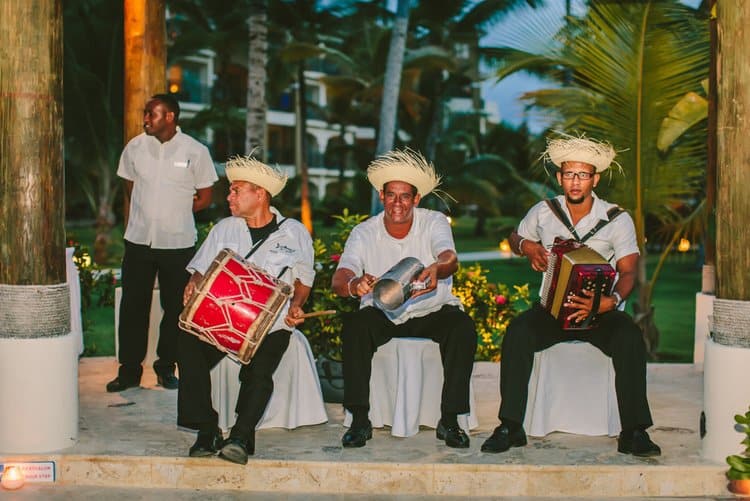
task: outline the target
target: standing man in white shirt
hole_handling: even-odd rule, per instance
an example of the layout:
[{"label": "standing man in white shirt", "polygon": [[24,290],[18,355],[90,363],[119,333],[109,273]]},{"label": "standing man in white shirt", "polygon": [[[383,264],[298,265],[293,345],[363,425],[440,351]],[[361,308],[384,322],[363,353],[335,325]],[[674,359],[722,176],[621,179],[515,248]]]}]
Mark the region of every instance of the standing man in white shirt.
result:
[{"label": "standing man in white shirt", "polygon": [[218,178],[208,149],[201,143],[180,131],[178,126],[179,104],[172,95],[156,93],[145,105],[143,123],[144,132],[128,142],[121,155],[117,174],[125,180],[130,199],[129,219],[125,234],[125,250],[122,266],[122,297],[120,308],[118,335],[120,365],[117,377],[106,385],[107,392],[117,392],[139,385],[148,343],[148,328],[154,282],[158,276],[161,303],[164,313],[161,323],[157,352],[158,358],[154,364],[158,384],[168,389],[177,389],[178,381],[174,374],[177,360],[178,317],[182,309],[183,292],[189,276],[185,268],[194,254],[197,234],[193,213],[210,206],[212,186]]},{"label": "standing man in white shirt", "polygon": [[[527,444],[523,424],[528,396],[528,388],[535,353],[560,342],[576,339],[591,343],[612,359],[615,372],[615,386],[622,430],[617,445],[618,452],[640,456],[658,456],[661,452],[645,430],[653,424],[646,393],[646,350],[641,331],[630,316],[618,308],[634,289],[639,253],[634,225],[631,216],[615,205],[599,199],[593,191],[599,182],[601,172],[609,168],[615,157],[615,151],[611,145],[589,139],[569,137],[549,140],[545,155],[559,170],[555,173],[564,195],[537,204],[530,209],[510,238],[511,247],[516,254],[526,256],[535,271],[546,272],[549,253],[556,237],[582,241],[610,262],[619,275],[612,295],[602,295],[596,312],[597,325],[589,330],[563,330],[557,320],[538,303],[511,321],[502,342],[500,385],[501,402],[498,416],[501,423],[481,447],[482,452],[501,453]],[[587,319],[595,303],[593,295],[584,290],[580,296],[572,295],[564,305],[575,310],[568,318],[579,323]]]},{"label": "standing man in white shirt", "polygon": [[[440,421],[437,425],[436,437],[450,447],[467,448],[471,440],[458,425],[457,415],[469,413],[470,382],[477,342],[475,327],[470,317],[464,312],[460,301],[452,292],[452,277],[458,267],[458,260],[450,226],[445,215],[439,212],[417,207],[421,199],[438,186],[439,179],[432,166],[418,153],[408,150],[389,152],[373,161],[368,169],[368,179],[380,195],[384,211],[356,226],[349,236],[332,281],[333,291],[341,297],[361,297],[360,310],[346,315],[343,321],[343,351],[344,407],[352,413],[352,424],[341,440],[344,447],[363,447],[372,436],[372,427],[369,418],[369,385],[373,353],[393,337],[418,337],[431,339],[439,344],[445,378],[443,384]],[[415,257],[426,267],[416,280],[426,283],[426,288],[413,294],[409,300],[393,311],[382,311],[373,306],[373,289],[376,279],[405,257]]]}]

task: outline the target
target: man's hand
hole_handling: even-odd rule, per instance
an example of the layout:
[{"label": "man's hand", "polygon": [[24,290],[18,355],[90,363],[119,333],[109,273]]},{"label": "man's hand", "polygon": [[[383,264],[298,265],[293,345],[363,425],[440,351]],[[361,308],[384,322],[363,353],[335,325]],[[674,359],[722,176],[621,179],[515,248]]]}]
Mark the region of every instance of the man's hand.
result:
[{"label": "man's hand", "polygon": [[412,289],[411,299],[431,292],[437,288],[438,282],[438,263],[435,262],[424,269],[420,275],[416,278],[414,282],[424,283],[424,289]]},{"label": "man's hand", "polygon": [[354,278],[348,283],[347,287],[350,293],[355,296],[361,297],[371,292],[378,278],[368,273],[364,273],[362,276]]},{"label": "man's hand", "polygon": [[528,240],[523,240],[521,246],[522,251],[529,261],[533,270],[540,272],[543,272],[547,270],[549,252],[547,250],[541,243],[535,242]]},{"label": "man's hand", "polygon": [[291,327],[295,327],[299,325],[304,322],[304,318],[301,318],[304,312],[302,308],[296,305],[291,305],[284,320],[287,326]]},{"label": "man's hand", "polygon": [[[576,309],[576,311],[568,316],[567,319],[578,323],[583,322],[588,316],[593,306],[593,302],[594,292],[585,289],[581,291],[582,296],[576,295],[570,295],[567,301],[563,306]],[[611,296],[601,295],[597,314],[615,310],[617,307],[617,300],[615,296]]]},{"label": "man's hand", "polygon": [[195,292],[198,282],[203,278],[202,274],[198,272],[194,272],[191,276],[184,290],[183,295],[183,304],[185,306]]}]

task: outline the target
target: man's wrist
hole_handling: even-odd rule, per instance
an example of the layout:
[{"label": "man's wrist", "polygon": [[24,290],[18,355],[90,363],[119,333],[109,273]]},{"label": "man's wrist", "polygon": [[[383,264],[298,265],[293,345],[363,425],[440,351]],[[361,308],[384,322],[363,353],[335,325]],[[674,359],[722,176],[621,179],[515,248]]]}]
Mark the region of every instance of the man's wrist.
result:
[{"label": "man's wrist", "polygon": [[615,308],[613,309],[618,309],[621,304],[622,304],[623,300],[622,296],[616,291],[615,290],[612,294],[612,295],[615,299]]},{"label": "man's wrist", "polygon": [[349,294],[349,297],[353,297],[351,298],[358,297],[352,291],[351,284],[352,286],[352,282],[358,278],[357,276],[353,276],[348,280],[347,285],[347,290]]},{"label": "man's wrist", "polygon": [[518,255],[523,256],[525,256],[525,254],[523,250],[523,243],[528,239],[524,238],[521,238],[518,245]]}]

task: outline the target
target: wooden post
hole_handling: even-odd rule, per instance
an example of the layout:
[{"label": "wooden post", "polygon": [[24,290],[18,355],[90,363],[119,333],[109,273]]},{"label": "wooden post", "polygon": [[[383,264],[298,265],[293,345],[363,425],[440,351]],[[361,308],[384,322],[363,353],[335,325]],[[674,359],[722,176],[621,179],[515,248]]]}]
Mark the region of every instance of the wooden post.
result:
[{"label": "wooden post", "polygon": [[[143,108],[151,95],[165,92],[166,84],[166,41],[165,0],[124,0],[124,139],[125,143],[143,131]],[[129,209],[129,198],[126,190],[124,203],[125,225]]]},{"label": "wooden post", "polygon": [[62,2],[58,0],[31,2],[24,0],[5,0],[0,3],[0,45],[3,55],[0,59],[0,283],[18,285],[65,283],[64,179],[63,156],[63,86]]},{"label": "wooden post", "polygon": [[717,57],[717,164],[716,251],[717,297],[725,299],[750,300],[750,227],[748,220],[750,209],[750,144],[747,140],[747,132],[750,125],[750,67],[747,63],[747,52],[750,48],[750,30],[745,29],[750,20],[750,3],[743,0],[728,0],[717,3],[718,24]]}]

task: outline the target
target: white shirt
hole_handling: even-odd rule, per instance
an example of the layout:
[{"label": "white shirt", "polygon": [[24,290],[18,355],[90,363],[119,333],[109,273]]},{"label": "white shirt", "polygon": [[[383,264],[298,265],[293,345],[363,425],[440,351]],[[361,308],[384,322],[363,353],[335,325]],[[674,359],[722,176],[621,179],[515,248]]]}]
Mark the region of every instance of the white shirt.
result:
[{"label": "white shirt", "polygon": [[[616,270],[616,261],[630,254],[639,254],[634,224],[630,215],[626,212],[619,215],[588,239],[585,244],[603,256]],[[565,239],[574,238],[569,230],[551,210],[545,201],[541,201],[532,207],[519,224],[517,232],[524,239],[540,242],[548,250],[552,248],[556,236]],[[608,220],[607,211],[616,205],[601,200],[592,192],[593,202],[591,211],[585,216],[579,220],[575,227],[576,233],[581,237],[588,233],[600,220]],[[557,197],[563,211],[572,223],[572,217],[568,209],[563,194]]]},{"label": "white shirt", "polygon": [[[311,237],[304,225],[293,219],[285,218],[272,206],[271,211],[276,215],[277,223],[281,223],[277,230],[270,235],[247,260],[271,275],[293,286],[296,279],[306,286],[312,287],[315,275],[314,266],[314,254]],[[252,249],[253,241],[245,220],[240,217],[228,217],[220,221],[213,227],[193,258],[186,268],[189,272],[205,274],[217,254],[224,248],[230,249],[243,257]],[[270,332],[281,329],[292,330],[284,322],[289,306],[288,302],[280,312]]]},{"label": "white shirt", "polygon": [[211,187],[218,177],[208,150],[203,144],[183,133],[179,129],[173,138],[163,144],[153,136],[142,133],[128,142],[121,155],[117,172],[118,176],[133,182],[128,223],[124,237],[127,241],[162,249],[176,249],[192,247],[195,243],[197,235],[192,208],[194,195],[197,189]]},{"label": "white shirt", "polygon": [[[386,231],[383,212],[357,225],[352,231],[346,243],[337,268],[349,269],[359,276],[366,272],[376,277],[380,277],[404,257],[413,257],[419,259],[425,267],[436,261],[439,254],[447,250],[456,251],[450,226],[445,216],[439,212],[415,207],[413,223],[408,234],[402,239],[394,238]],[[447,304],[461,306],[460,300],[452,294],[452,276],[439,280],[436,289],[429,293],[407,301],[396,310],[383,312],[394,324],[401,324],[411,318],[421,317],[438,310]],[[360,308],[373,304],[372,292],[361,298]]]}]

